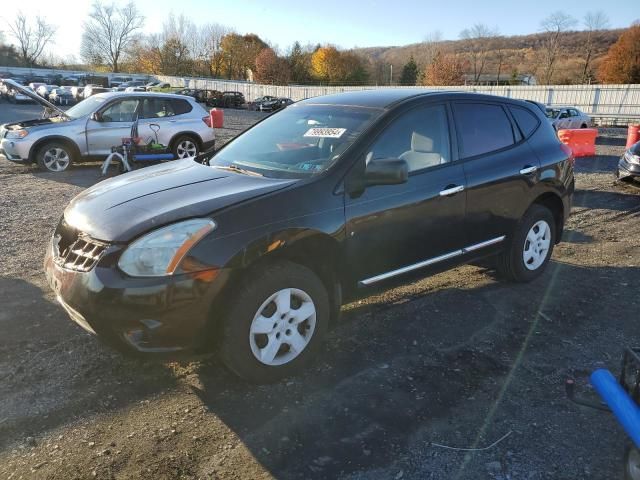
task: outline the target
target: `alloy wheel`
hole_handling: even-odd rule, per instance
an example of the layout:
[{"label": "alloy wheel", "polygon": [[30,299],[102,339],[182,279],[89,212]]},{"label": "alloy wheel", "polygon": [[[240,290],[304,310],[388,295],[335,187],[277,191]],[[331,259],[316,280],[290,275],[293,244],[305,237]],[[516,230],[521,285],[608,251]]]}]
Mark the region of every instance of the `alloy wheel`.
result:
[{"label": "alloy wheel", "polygon": [[178,144],[176,150],[177,156],[181,159],[186,158],[193,157],[197,155],[197,147],[195,143],[191,140],[184,139]]},{"label": "alloy wheel", "polygon": [[256,359],[265,365],[274,366],[287,364],[297,357],[308,345],[314,333],[316,325],[316,308],[310,296],[302,290],[294,288],[286,288],[276,292],[264,301],[254,316],[250,327],[249,338],[251,350]]},{"label": "alloy wheel", "polygon": [[70,160],[69,154],[63,149],[58,147],[54,147],[49,149],[44,153],[43,158],[43,163],[48,170],[55,172],[60,172],[65,170],[69,166]]},{"label": "alloy wheel", "polygon": [[537,270],[544,262],[548,255],[551,242],[551,229],[547,222],[543,220],[538,220],[530,229],[525,239],[523,253],[522,252],[525,267],[529,270]]}]

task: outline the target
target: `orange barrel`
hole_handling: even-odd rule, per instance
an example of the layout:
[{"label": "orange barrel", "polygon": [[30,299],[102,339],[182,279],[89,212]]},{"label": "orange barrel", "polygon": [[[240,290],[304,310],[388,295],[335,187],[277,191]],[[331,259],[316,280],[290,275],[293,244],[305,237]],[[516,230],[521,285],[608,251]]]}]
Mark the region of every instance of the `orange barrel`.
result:
[{"label": "orange barrel", "polygon": [[627,139],[626,148],[628,148],[639,141],[640,141],[640,125],[629,125],[628,128],[628,135]]},{"label": "orange barrel", "polygon": [[574,157],[595,156],[595,142],[598,132],[598,130],[594,128],[588,129],[563,129],[558,131],[558,137],[560,141],[570,147],[573,153]]},{"label": "orange barrel", "polygon": [[222,128],[224,121],[224,111],[216,108],[214,108],[209,111],[210,123],[211,128]]}]

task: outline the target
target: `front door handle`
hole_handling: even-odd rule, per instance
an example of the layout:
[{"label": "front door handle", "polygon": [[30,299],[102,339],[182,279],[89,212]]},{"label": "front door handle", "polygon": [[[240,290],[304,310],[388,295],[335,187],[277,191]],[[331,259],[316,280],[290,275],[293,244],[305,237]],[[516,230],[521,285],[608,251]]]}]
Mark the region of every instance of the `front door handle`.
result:
[{"label": "front door handle", "polygon": [[519,173],[522,175],[528,175],[536,172],[537,171],[537,167],[535,166],[527,166],[523,168],[522,168]]},{"label": "front door handle", "polygon": [[441,191],[439,193],[440,196],[449,196],[464,191],[465,187],[463,186],[448,186],[448,187]]}]

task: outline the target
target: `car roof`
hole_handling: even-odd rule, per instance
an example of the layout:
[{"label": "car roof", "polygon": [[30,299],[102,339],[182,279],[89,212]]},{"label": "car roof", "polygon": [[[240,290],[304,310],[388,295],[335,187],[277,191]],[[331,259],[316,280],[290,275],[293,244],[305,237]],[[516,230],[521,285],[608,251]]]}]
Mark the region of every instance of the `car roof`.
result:
[{"label": "car roof", "polygon": [[167,93],[151,92],[110,92],[104,92],[94,95],[97,97],[109,99],[120,97],[138,96],[164,98],[186,99],[188,100],[192,98],[188,96]]},{"label": "car roof", "polygon": [[425,88],[387,88],[383,89],[374,89],[346,92],[315,97],[297,102],[297,104],[305,104],[359,106],[364,107],[388,109],[397,104],[405,101],[422,97],[447,97],[447,99],[501,101],[499,102],[525,105],[527,104],[523,101],[492,95],[483,94],[472,92],[449,90],[436,90]]}]

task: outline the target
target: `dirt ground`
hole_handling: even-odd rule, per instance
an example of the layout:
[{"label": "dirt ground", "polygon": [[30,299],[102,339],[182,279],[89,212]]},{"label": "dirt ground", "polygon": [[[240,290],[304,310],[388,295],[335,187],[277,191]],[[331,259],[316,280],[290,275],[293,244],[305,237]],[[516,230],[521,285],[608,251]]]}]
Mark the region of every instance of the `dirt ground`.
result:
[{"label": "dirt ground", "polygon": [[[255,386],[240,382],[211,357],[183,363],[155,363],[124,359],[78,328],[55,303],[42,273],[42,261],[51,230],[71,197],[99,180],[97,165],[80,166],[62,174],[48,174],[0,160],[0,440],[0,479],[268,479],[610,479],[621,478],[624,434],[610,415],[583,409],[565,400],[564,378],[575,375],[583,390],[588,373],[602,366],[617,370],[624,345],[638,344],[640,263],[640,187],[614,183],[612,172],[624,145],[624,129],[601,130],[597,157],[577,160],[577,194],[565,235],[545,275],[527,286],[501,283],[484,267],[466,266],[405,285],[345,306],[342,323],[329,333],[322,354],[307,374],[271,386]],[[227,127],[220,138],[230,138],[261,116],[255,112],[227,112]],[[473,452],[448,448],[488,448]]]}]

